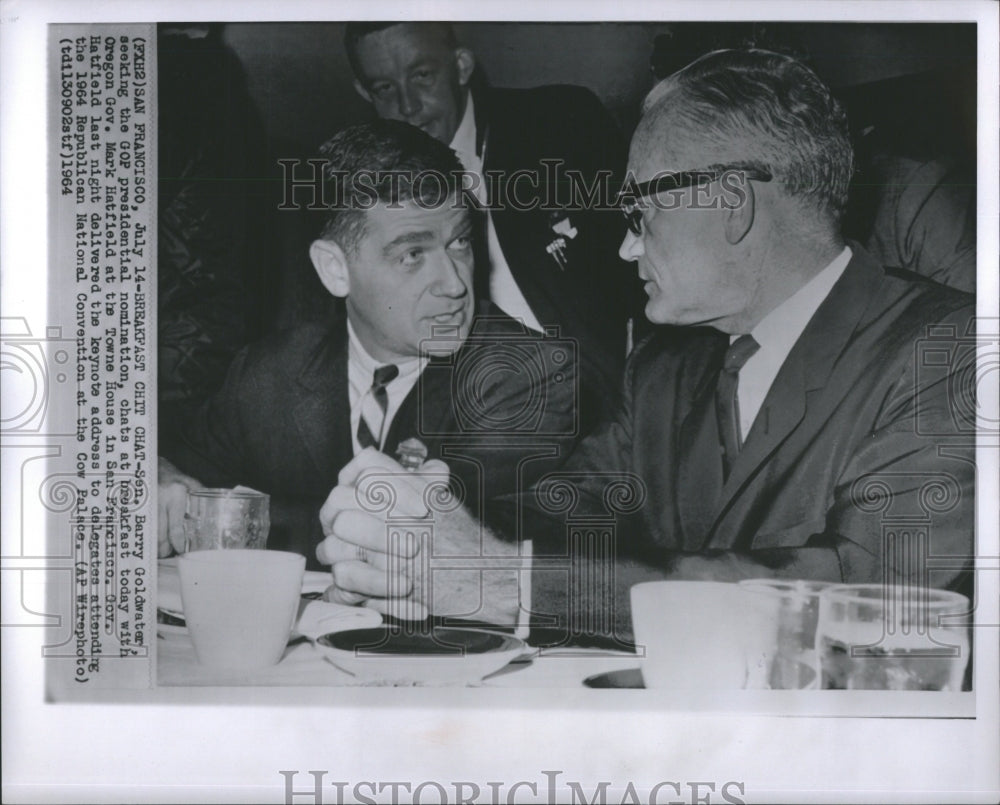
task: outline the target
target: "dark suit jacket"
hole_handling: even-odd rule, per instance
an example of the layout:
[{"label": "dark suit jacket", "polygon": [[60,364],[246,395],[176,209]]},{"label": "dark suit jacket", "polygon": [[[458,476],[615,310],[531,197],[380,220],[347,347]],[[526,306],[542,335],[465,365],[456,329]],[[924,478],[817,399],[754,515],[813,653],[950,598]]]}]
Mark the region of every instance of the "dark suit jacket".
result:
[{"label": "dark suit jacket", "polygon": [[[507,519],[509,529],[535,538],[535,553],[557,559],[572,554],[567,535],[580,523],[602,523],[614,533],[603,554],[613,560],[618,634],[628,633],[628,587],[640,580],[662,576],[679,553],[737,552],[777,570],[779,575],[849,582],[874,582],[927,572],[924,580],[934,586],[963,586],[973,553],[974,445],[973,297],[909,273],[883,269],[855,243],[854,257],[793,348],[772,385],[728,479],[723,484],[714,416],[698,416],[710,405],[729,337],[710,328],[662,329],[634,351],[626,373],[623,404],[617,417],[582,442],[565,466],[522,499],[518,520]],[[698,422],[711,429],[708,440],[699,443]]]},{"label": "dark suit jacket", "polygon": [[[512,273],[527,302],[542,325],[559,325],[561,335],[579,342],[584,384],[606,388],[609,402],[619,387],[626,356],[626,322],[630,316],[641,319],[645,298],[634,268],[617,256],[625,231],[624,219],[615,206],[598,209],[577,192],[578,204],[573,205],[568,171],[576,171],[589,188],[603,171],[607,176],[604,202],[613,201],[624,173],[625,146],[615,124],[596,96],[584,87],[548,86],[522,90],[475,87],[473,91],[479,153],[485,148],[484,171],[507,179],[518,170],[530,170],[540,178],[534,193],[526,180],[517,184],[517,199],[537,204],[536,209],[516,209],[502,201],[507,194],[500,190],[501,205],[491,209],[497,236]],[[561,235],[565,239],[566,266],[562,268],[545,249]],[[567,219],[576,236],[562,235],[552,228]],[[547,169],[541,160],[560,160],[560,170]],[[546,197],[554,203],[544,210]]]},{"label": "dark suit jacket", "polygon": [[[221,390],[204,405],[179,444],[166,455],[181,469],[209,486],[247,485],[270,494],[272,527],[267,546],[301,552],[314,563],[314,547],[320,539],[318,510],[337,482],[338,471],[353,458],[347,371],[348,339],[344,321],[324,325],[310,324],[286,331],[243,350],[232,364]],[[393,456],[400,442],[414,436],[425,442],[430,456],[447,462],[469,508],[477,514],[482,499],[527,488],[538,476],[562,462],[579,435],[579,386],[575,357],[564,343],[531,335],[520,325],[487,304],[474,323],[468,340],[453,357],[433,357],[392,421],[383,449]]]}]

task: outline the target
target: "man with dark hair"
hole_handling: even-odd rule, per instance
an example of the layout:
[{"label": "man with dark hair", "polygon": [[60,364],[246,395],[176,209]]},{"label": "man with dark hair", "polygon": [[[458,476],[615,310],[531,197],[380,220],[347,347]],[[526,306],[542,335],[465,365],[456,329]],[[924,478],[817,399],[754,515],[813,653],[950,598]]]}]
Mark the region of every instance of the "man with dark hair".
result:
[{"label": "man with dark hair", "polygon": [[534,331],[557,325],[562,336],[577,340],[582,360],[582,379],[585,386],[606,391],[602,413],[610,412],[626,357],[628,318],[639,313],[641,294],[635,279],[615,253],[623,232],[620,219],[608,206],[621,182],[624,148],[614,123],[597,98],[583,87],[548,86],[525,90],[500,89],[487,86],[476,71],[474,52],[460,44],[449,23],[376,23],[348,23],[344,41],[358,93],[371,103],[380,118],[402,120],[426,131],[455,150],[469,174],[470,189],[487,208],[484,266],[489,268],[477,278],[481,294]]},{"label": "man with dark hair", "polygon": [[[322,147],[330,212],[320,238],[311,244],[310,257],[326,290],[343,301],[346,315],[290,329],[240,352],[219,392],[211,398],[160,469],[160,553],[183,550],[182,519],[186,490],[201,483],[216,486],[246,485],[271,494],[271,531],[267,547],[303,552],[313,561],[320,538],[319,506],[337,484],[342,469],[354,456],[384,451],[390,466],[402,471],[393,458],[407,440],[418,438],[426,449],[425,472],[443,474],[460,500],[477,512],[484,497],[514,491],[563,459],[578,433],[578,379],[571,344],[534,335],[484,302],[477,311],[473,293],[472,212],[457,195],[462,168],[451,149],[418,129],[390,120],[346,129]],[[349,579],[365,564],[359,555],[337,569]]]},{"label": "man with dark hair", "polygon": [[[636,262],[648,296],[646,314],[655,323],[668,325],[636,347],[626,372],[623,404],[615,417],[583,441],[563,468],[544,477],[531,493],[497,505],[493,520],[508,537],[531,536],[535,555],[586,565],[586,578],[613,579],[614,590],[600,589],[586,602],[604,624],[613,592],[617,635],[628,635],[628,589],[635,582],[654,578],[734,580],[759,576],[963,587],[973,552],[974,465],[974,372],[963,371],[974,310],[972,297],[905,271],[883,268],[856,244],[843,241],[839,229],[853,164],[845,114],[814,73],[793,58],[756,49],[709,53],[653,88],[630,147],[629,168],[637,183],[623,190],[622,205],[631,227],[621,247],[621,257]],[[617,515],[613,540],[596,552],[573,549],[574,523],[604,522]],[[322,515],[331,539],[365,540],[365,530],[337,533],[338,499],[330,499]],[[462,512],[455,512],[447,528],[460,532]]]}]

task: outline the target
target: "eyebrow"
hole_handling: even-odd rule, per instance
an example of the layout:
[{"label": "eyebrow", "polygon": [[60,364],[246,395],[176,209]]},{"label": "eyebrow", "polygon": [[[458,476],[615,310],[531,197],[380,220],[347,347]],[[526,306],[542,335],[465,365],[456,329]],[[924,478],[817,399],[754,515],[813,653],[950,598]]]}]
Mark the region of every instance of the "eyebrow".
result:
[{"label": "eyebrow", "polygon": [[407,65],[407,70],[410,71],[423,67],[435,67],[441,64],[442,60],[435,56],[419,55],[416,59]]},{"label": "eyebrow", "polygon": [[383,247],[383,254],[389,255],[399,247],[403,245],[427,243],[435,241],[435,234],[428,230],[416,231],[401,234],[392,240]]}]

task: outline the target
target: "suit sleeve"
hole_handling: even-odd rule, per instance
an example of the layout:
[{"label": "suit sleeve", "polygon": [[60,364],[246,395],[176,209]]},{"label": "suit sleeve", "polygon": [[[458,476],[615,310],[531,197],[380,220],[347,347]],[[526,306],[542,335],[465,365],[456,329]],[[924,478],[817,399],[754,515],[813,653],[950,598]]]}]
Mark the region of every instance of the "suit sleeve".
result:
[{"label": "suit sleeve", "polygon": [[503,332],[490,334],[486,342],[468,349],[454,375],[459,388],[450,401],[455,409],[456,431],[441,441],[440,457],[447,462],[468,510],[475,516],[483,516],[491,501],[516,498],[517,494],[528,489],[541,477],[565,463],[586,424],[584,411],[594,407],[584,401],[589,393],[581,379],[579,361],[564,339],[526,338]]},{"label": "suit sleeve", "polygon": [[[627,370],[624,398],[618,403],[614,417],[603,422],[571,449],[569,443],[562,446],[566,452],[563,462],[552,462],[534,469],[526,479],[531,482],[514,489],[506,489],[492,499],[487,511],[489,524],[507,539],[533,539],[536,553],[564,554],[566,549],[566,523],[568,518],[595,516],[605,511],[605,489],[612,478],[631,479],[637,494],[645,495],[645,491],[637,477],[629,472],[631,449],[630,391],[632,372]],[[575,416],[565,406],[574,402],[564,394],[561,407],[564,416]]]},{"label": "suit sleeve", "polygon": [[917,352],[899,378],[869,439],[859,446],[837,484],[824,532],[812,538],[806,550],[823,548],[835,552],[841,578],[851,582],[880,582],[884,578],[922,583],[921,574],[927,572],[926,582],[935,587],[963,587],[969,580],[963,573],[971,564],[974,552],[975,476],[974,438],[962,430],[963,417],[975,411],[975,372],[957,362],[949,367],[934,365],[930,352],[925,356],[919,344]]},{"label": "suit sleeve", "polygon": [[635,558],[637,544],[628,544],[642,533],[638,519],[648,492],[641,478],[631,471],[631,361],[626,372],[624,401],[616,407],[616,414],[579,442],[565,464],[536,475],[535,485],[491,501],[485,516],[491,527],[507,540],[531,540],[533,563],[531,578],[533,643],[561,645],[569,638],[574,643],[627,649],[631,633],[628,603],[629,588],[640,581],[662,577],[662,570]]},{"label": "suit sleeve", "polygon": [[[971,591],[969,571],[974,557],[975,473],[974,437],[969,433],[975,410],[975,361],[963,365],[960,340],[943,339],[940,344],[918,341],[887,395],[871,431],[850,456],[833,489],[824,527],[799,547],[751,551],[749,558],[784,576],[836,580],[852,583],[906,582]],[[955,332],[965,332],[965,320],[957,323]],[[941,356],[951,355],[951,364],[942,365]]]}]

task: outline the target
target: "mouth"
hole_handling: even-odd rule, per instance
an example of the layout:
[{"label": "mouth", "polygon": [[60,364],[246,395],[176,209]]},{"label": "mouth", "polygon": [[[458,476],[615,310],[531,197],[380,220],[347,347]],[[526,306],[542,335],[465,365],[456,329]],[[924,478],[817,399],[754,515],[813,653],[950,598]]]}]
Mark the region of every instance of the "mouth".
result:
[{"label": "mouth", "polygon": [[465,315],[465,308],[460,308],[453,311],[430,316],[430,320],[437,324],[450,325],[454,325],[463,323]]}]

